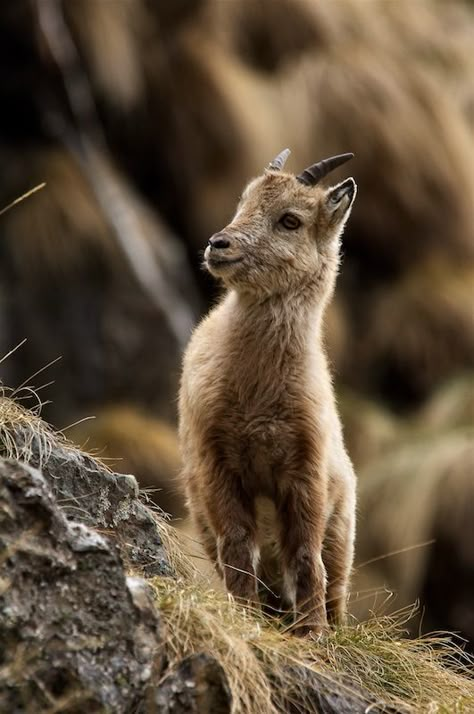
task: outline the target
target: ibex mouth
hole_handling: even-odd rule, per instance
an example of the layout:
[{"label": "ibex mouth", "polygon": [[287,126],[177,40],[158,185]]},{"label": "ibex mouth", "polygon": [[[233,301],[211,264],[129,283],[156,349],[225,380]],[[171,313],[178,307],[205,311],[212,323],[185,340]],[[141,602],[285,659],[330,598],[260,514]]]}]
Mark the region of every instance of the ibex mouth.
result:
[{"label": "ibex mouth", "polygon": [[212,267],[218,267],[236,264],[242,261],[243,257],[230,258],[210,256],[206,260],[207,264]]}]

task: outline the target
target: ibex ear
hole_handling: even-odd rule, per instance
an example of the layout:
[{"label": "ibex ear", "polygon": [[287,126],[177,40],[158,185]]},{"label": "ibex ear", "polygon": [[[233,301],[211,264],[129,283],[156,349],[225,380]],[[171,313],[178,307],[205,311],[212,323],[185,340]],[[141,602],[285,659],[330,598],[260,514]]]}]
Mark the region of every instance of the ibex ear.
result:
[{"label": "ibex ear", "polygon": [[330,211],[334,214],[340,214],[341,217],[349,211],[356,196],[357,188],[356,184],[353,178],[351,177],[338,184],[335,186],[329,188],[326,193],[326,203]]}]

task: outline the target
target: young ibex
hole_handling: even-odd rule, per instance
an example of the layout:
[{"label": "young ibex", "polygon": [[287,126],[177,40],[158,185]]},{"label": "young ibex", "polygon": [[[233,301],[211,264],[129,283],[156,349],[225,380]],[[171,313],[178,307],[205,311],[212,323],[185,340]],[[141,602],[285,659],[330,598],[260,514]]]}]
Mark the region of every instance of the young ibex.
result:
[{"label": "young ibex", "polygon": [[352,157],[349,153],[319,162],[297,176],[281,171],[290,151],[285,150],[271,162],[263,175],[251,181],[243,193],[234,218],[224,230],[211,237],[204,255],[206,269],[225,284],[226,294],[195,331],[185,355],[180,396],[180,435],[184,467],[183,474],[189,506],[207,552],[231,593],[242,600],[256,600],[258,579],[268,575],[262,546],[268,534],[262,533],[261,505],[271,503],[278,549],[276,559],[283,578],[283,602],[290,604],[299,615],[295,630],[320,632],[327,622],[341,621],[345,613],[353,554],[355,507],[355,476],[344,443],[322,339],[324,311],[333,291],[340,259],[340,237],[356,194],[356,185],[352,177],[328,189],[317,185],[326,174]]}]

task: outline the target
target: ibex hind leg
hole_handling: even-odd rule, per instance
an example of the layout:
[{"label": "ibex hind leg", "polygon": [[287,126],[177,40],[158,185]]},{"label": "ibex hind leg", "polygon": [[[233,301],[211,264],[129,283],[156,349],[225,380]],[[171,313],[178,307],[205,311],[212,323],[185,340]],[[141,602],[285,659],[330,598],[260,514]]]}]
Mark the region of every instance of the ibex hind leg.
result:
[{"label": "ibex hind leg", "polygon": [[333,625],[343,624],[346,618],[350,579],[352,569],[354,552],[355,517],[354,508],[351,504],[340,504],[333,514],[327,526],[324,541],[323,556],[327,577],[326,607],[328,622]]}]

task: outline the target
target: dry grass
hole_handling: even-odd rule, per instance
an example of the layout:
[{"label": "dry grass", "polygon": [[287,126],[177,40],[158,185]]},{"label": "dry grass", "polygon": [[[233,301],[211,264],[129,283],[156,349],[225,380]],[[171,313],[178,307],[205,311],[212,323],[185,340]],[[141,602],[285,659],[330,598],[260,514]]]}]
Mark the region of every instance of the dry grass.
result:
[{"label": "dry grass", "polygon": [[6,206],[0,209],[0,216],[24,200],[32,195],[46,186],[47,185],[43,182],[22,195],[14,200]]},{"label": "dry grass", "polygon": [[[48,460],[54,447],[60,446],[64,448],[85,453],[99,463],[103,469],[110,471],[110,467],[93,453],[88,453],[83,449],[79,448],[60,431],[54,429],[41,418],[41,410],[45,404],[39,395],[40,388],[35,388],[30,382],[38,374],[46,369],[57,360],[46,365],[22,384],[14,389],[6,386],[0,382],[0,457],[22,461],[28,463],[32,462],[40,469]],[[23,342],[0,359],[0,363],[22,346]],[[64,428],[65,431],[76,424]]]},{"label": "dry grass", "polygon": [[205,652],[216,658],[225,670],[233,694],[233,712],[266,714],[286,710],[290,701],[301,711],[314,712],[318,710],[307,684],[315,674],[331,688],[358,699],[367,706],[394,707],[399,711],[416,712],[468,712],[474,709],[474,681],[471,677],[472,663],[448,637],[439,636],[412,640],[404,639],[404,626],[412,613],[409,609],[393,617],[376,617],[367,623],[355,623],[333,630],[327,635],[318,639],[299,639],[287,633],[281,621],[268,619],[255,609],[242,607],[226,594],[212,589],[208,580],[190,568],[190,574],[177,580],[156,577],[151,581],[162,617],[167,626],[167,653],[171,667],[183,657],[194,653]]},{"label": "dry grass", "polygon": [[30,462],[34,454],[39,454],[40,464],[47,460],[53,447],[62,438],[57,434],[39,417],[42,404],[39,400],[37,404],[31,411],[26,409],[11,398],[14,393],[0,384],[0,457]]}]

